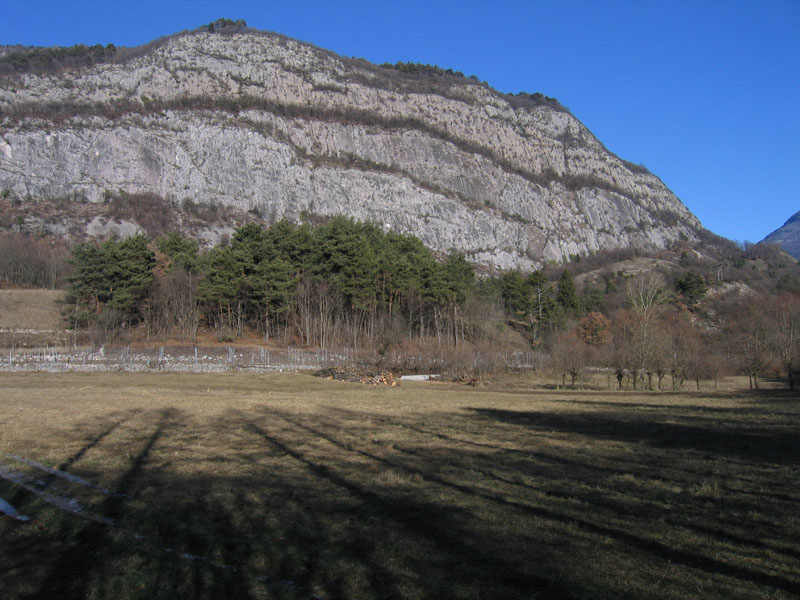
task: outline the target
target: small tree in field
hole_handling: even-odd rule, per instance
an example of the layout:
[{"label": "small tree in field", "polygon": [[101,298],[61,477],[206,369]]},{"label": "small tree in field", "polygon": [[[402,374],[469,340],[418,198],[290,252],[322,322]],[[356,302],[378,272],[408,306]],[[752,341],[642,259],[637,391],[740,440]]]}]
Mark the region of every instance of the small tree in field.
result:
[{"label": "small tree in field", "polygon": [[659,325],[659,332],[663,339],[663,344],[665,367],[671,378],[672,390],[680,390],[687,376],[687,370],[690,359],[690,350],[693,346],[692,338],[696,335],[685,311],[670,311]]},{"label": "small tree in field", "polygon": [[635,390],[638,380],[642,380],[642,388],[644,388],[644,374],[649,373],[658,335],[657,324],[660,317],[664,313],[667,297],[664,291],[662,278],[656,274],[648,273],[636,277],[628,281],[626,288],[626,300],[628,307],[628,318],[623,325],[629,328],[627,339],[630,346],[631,369]]},{"label": "small tree in field", "polygon": [[561,334],[555,339],[551,353],[554,367],[562,380],[562,385],[566,387],[566,377],[570,376],[570,388],[574,389],[577,382],[586,367],[590,365],[593,359],[594,353],[589,345],[582,341],[574,329]]},{"label": "small tree in field", "polygon": [[762,374],[769,364],[769,332],[770,326],[769,319],[764,310],[763,299],[759,297],[747,299],[733,309],[732,313],[727,316],[726,332],[732,348],[732,352],[738,359],[742,369],[748,374],[750,389],[759,389],[759,381]]},{"label": "small tree in field", "polygon": [[629,309],[619,309],[613,316],[611,328],[611,343],[602,347],[607,368],[612,372],[617,381],[618,389],[622,391],[624,378],[632,372],[632,338],[633,331],[631,315]]}]

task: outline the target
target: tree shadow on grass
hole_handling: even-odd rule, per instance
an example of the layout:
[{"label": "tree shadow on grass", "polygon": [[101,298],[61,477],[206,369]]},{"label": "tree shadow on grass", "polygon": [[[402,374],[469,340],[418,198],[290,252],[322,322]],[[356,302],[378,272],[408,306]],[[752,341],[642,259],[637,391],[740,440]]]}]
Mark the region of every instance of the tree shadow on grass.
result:
[{"label": "tree shadow on grass", "polygon": [[[576,457],[571,454],[548,451],[525,437],[521,446],[519,431],[532,431],[538,434],[546,434],[550,431],[546,425],[533,428],[528,426],[518,427],[515,419],[493,421],[489,419],[460,418],[448,415],[444,418],[447,432],[457,430],[457,434],[443,433],[425,420],[396,419],[385,416],[377,416],[335,407],[326,407],[331,415],[331,422],[377,422],[382,426],[396,431],[413,432],[423,439],[427,437],[441,440],[446,448],[461,446],[490,453],[492,463],[505,465],[513,471],[523,473],[534,465],[537,475],[568,470],[573,479],[595,482],[624,472],[680,486],[686,484],[687,477],[709,478],[708,467],[700,463],[693,465],[686,461],[676,462],[672,456],[667,462],[653,461],[651,455],[643,453],[632,455],[623,453],[618,456],[599,456],[594,460],[589,456]],[[753,503],[761,502],[766,491],[774,499],[787,502],[800,502],[800,495],[793,495],[773,489],[770,481],[760,481],[756,491],[737,490],[738,495],[753,496]],[[611,436],[601,428],[597,430],[597,438],[636,444],[647,441],[640,436]],[[652,416],[631,412],[632,417],[618,419],[622,423],[638,419],[642,428],[648,429]],[[578,416],[571,413],[559,422],[567,421],[571,424],[580,419],[592,421],[597,413],[583,413]],[[593,428],[584,423],[575,427],[580,435],[593,440]],[[663,451],[680,450],[674,443],[660,443],[652,446]],[[738,480],[748,480],[742,472],[736,474]],[[711,431],[715,419],[702,431]],[[771,437],[771,432],[759,430],[763,436]],[[790,457],[784,457],[787,465],[794,464]],[[479,439],[492,441],[478,441],[468,438],[473,434]],[[570,433],[566,428],[554,430],[561,433]],[[753,506],[741,506],[742,510],[748,511]],[[689,445],[686,449],[697,450],[696,445]],[[680,476],[672,474],[679,466]],[[518,412],[508,410],[516,417]]]},{"label": "tree shadow on grass", "polygon": [[[571,598],[569,593],[548,580],[517,569],[515,565],[483,551],[480,539],[463,535],[470,518],[466,509],[413,498],[413,494],[375,491],[359,480],[359,471],[328,465],[304,452],[305,436],[263,427],[263,420],[237,415],[215,426],[228,432],[237,431],[252,445],[269,448],[268,456],[243,461],[261,469],[244,478],[221,475],[171,477],[150,466],[152,454],[168,442],[175,443],[177,413],[151,415],[129,467],[119,478],[115,491],[96,511],[117,521],[116,527],[85,521],[73,514],[63,514],[42,533],[47,543],[26,549],[26,559],[44,562],[47,572],[33,592],[19,593],[18,598],[245,598],[267,597],[376,598],[437,597],[524,598],[535,592],[542,598]],[[144,506],[148,490],[170,488],[170,501]],[[213,497],[196,493],[215,488]]]},{"label": "tree shadow on grass", "polygon": [[[360,448],[357,444],[332,433],[331,429],[346,429],[334,424],[326,429],[313,427],[286,415],[278,415],[294,426],[345,451],[355,453],[379,463],[419,475],[425,481],[458,493],[492,503],[498,506],[524,513],[537,519],[577,528],[585,533],[616,540],[640,552],[652,555],[669,563],[675,563],[714,574],[719,574],[792,592],[800,591],[798,583],[781,577],[739,566],[703,554],[674,547],[652,539],[635,534],[627,529],[584,518],[573,513],[569,514],[561,513],[549,506],[535,505],[507,495],[491,492],[471,483],[469,475],[456,481],[441,476],[423,465],[457,465],[461,462],[471,464],[464,471],[474,471],[474,461],[465,459],[462,453],[451,449],[443,455],[425,457],[420,451],[414,452],[420,460],[411,465],[394,457],[390,459]],[[588,497],[586,502],[598,504],[596,500]],[[619,508],[618,504],[611,507]]]},{"label": "tree shadow on grass", "polygon": [[[304,465],[314,476],[338,488],[357,501],[352,517],[373,526],[377,523],[389,530],[395,530],[428,550],[426,556],[406,556],[415,579],[424,581],[426,596],[444,598],[459,597],[458,589],[466,589],[483,598],[494,597],[515,598],[534,593],[542,597],[570,598],[568,591],[546,577],[518,569],[518,565],[483,551],[482,540],[464,535],[465,526],[469,521],[469,514],[460,508],[422,501],[412,495],[383,490],[378,492],[363,484],[363,473],[356,468],[344,469],[340,466],[332,467],[294,447],[293,436],[286,440],[253,424],[249,428],[268,443]],[[355,547],[342,547],[342,551],[352,553],[354,559],[367,563],[372,574],[374,597],[402,597],[403,581],[391,576],[372,557],[377,553],[376,540],[364,536]],[[323,436],[330,442],[336,444],[335,439],[276,412],[270,412],[271,417],[279,416],[307,434]],[[329,512],[325,506],[319,504],[320,498],[312,498],[308,506],[315,511]],[[362,455],[390,466],[400,466],[362,452]]]},{"label": "tree shadow on grass", "polygon": [[[118,523],[114,526],[84,519],[79,514],[61,513],[41,524],[41,542],[28,550],[34,554],[47,548],[49,555],[32,557],[46,564],[48,572],[40,578],[36,591],[18,595],[25,599],[78,598],[198,598],[249,597],[238,573],[229,569],[216,569],[203,562],[204,567],[214,572],[210,574],[192,568],[195,562],[186,551],[178,554],[169,550],[170,541],[179,541],[175,536],[145,537],[125,527],[130,515],[138,510],[133,505],[144,479],[148,485],[158,484],[156,475],[148,469],[148,463],[155,448],[168,437],[181,415],[177,411],[169,409],[147,416],[136,453],[132,457],[128,469],[120,476],[112,494],[107,495],[93,511]],[[148,517],[155,528],[180,521],[170,507],[158,507]],[[225,513],[215,515],[220,532],[231,531],[230,523],[224,522]],[[112,426],[94,439],[90,445],[96,445],[117,426]],[[182,544],[190,549],[192,544]]]},{"label": "tree shadow on grass", "polygon": [[95,434],[74,454],[60,464],[57,468],[59,470],[66,470],[81,459],[88,451],[96,447],[105,439],[126,422],[133,418],[142,411],[134,410],[123,411],[121,414],[110,415],[113,419],[110,424],[102,426],[102,430]]},{"label": "tree shadow on grass", "polygon": [[[589,572],[575,572],[575,561],[591,560],[596,544],[622,557],[635,556],[647,566],[668,565],[797,594],[797,580],[724,560],[709,553],[666,543],[597,514],[622,514],[623,502],[599,495],[597,486],[614,474],[611,468],[572,457],[566,462],[550,461],[552,450],[503,452],[503,431],[511,444],[519,429],[540,427],[532,413],[486,411],[437,417],[448,429],[478,430],[492,422],[489,431],[500,436],[496,447],[487,441],[462,440],[441,432],[429,417],[378,418],[367,413],[298,414],[267,408],[232,412],[205,426],[226,443],[204,456],[204,465],[170,460],[172,448],[198,441],[196,428],[184,428],[184,415],[173,410],[139,415],[142,428],[129,466],[117,477],[116,494],[101,501],[96,510],[118,522],[111,528],[67,514],[40,537],[41,543],[21,547],[26,559],[44,564],[45,575],[33,591],[17,594],[17,598],[338,598],[532,598],[633,597],[627,588],[593,580]],[[542,499],[535,480],[553,480],[565,471],[593,478],[591,487],[580,487]],[[387,446],[373,441],[367,419],[378,429],[406,429],[415,435]],[[776,551],[772,544],[752,545],[746,537],[709,524],[705,534],[759,550]],[[622,441],[651,443],[658,436],[642,423]],[[606,418],[614,423],[600,421],[600,434],[618,438],[626,420]],[[546,414],[546,431],[568,431],[567,416]],[[589,435],[586,424],[577,424],[575,434]],[[532,480],[514,480],[517,473],[532,475]],[[693,449],[699,444],[693,439],[683,447]],[[645,521],[650,515],[646,513],[632,516]]]},{"label": "tree shadow on grass", "polygon": [[[430,439],[444,441],[447,445],[407,447],[393,444],[393,459],[374,457],[379,461],[417,472],[425,479],[501,505],[508,505],[538,517],[569,524],[596,535],[617,540],[635,549],[666,561],[794,592],[800,589],[797,582],[659,542],[633,533],[631,529],[610,524],[601,514],[611,515],[614,522],[625,518],[662,520],[678,530],[687,529],[719,542],[731,542],[754,551],[768,551],[792,561],[800,554],[790,538],[782,538],[779,532],[762,530],[761,534],[773,536],[768,544],[755,534],[736,534],[737,524],[694,507],[704,504],[683,491],[677,496],[672,492],[666,501],[686,505],[676,513],[666,505],[664,499],[638,486],[624,490],[617,484],[608,484],[609,471],[619,476],[619,470],[585,460],[566,459],[530,449],[505,448],[499,445],[460,439],[436,431],[431,425],[421,426],[412,419],[393,419],[381,415],[380,426],[413,431]],[[585,512],[602,520],[591,520],[573,513],[559,513],[558,503],[536,507],[509,499],[509,491],[501,495],[486,492],[476,484],[471,490],[459,482],[467,482],[479,475],[486,480],[495,480],[507,489],[522,488],[522,498],[526,489],[534,489],[534,483],[521,483],[513,474],[526,472],[535,475],[534,482],[564,477],[566,473],[586,483],[560,492],[546,489],[547,485],[539,485],[538,492],[556,500],[566,502],[577,500],[594,509]],[[362,437],[362,444],[366,442],[364,422],[374,421],[375,416],[329,407],[332,415],[325,430],[316,430],[302,423],[294,424],[343,448],[364,454],[348,437],[354,435]],[[609,435],[619,438],[619,429],[625,429],[626,422],[608,425],[608,418],[601,420],[597,431],[582,424],[576,426],[573,419],[547,413],[542,425],[548,431],[555,424],[580,434]],[[756,513],[767,498],[763,489],[760,498],[742,499],[738,489],[723,500],[728,512],[737,514]],[[681,469],[667,453],[659,452],[645,457],[635,457],[627,467],[635,472],[642,465],[663,460],[664,464],[649,464],[647,471],[659,475],[671,468]],[[505,421],[515,426],[521,423],[528,427],[533,414],[538,425],[539,412],[520,418],[518,413],[482,409],[483,413],[494,418],[499,411]],[[447,465],[449,470],[457,469],[463,474],[458,483],[445,480],[427,470],[426,466]],[[641,424],[642,431],[624,436],[625,441],[657,440],[662,431],[652,432],[649,425]],[[446,418],[448,428],[469,431],[475,424],[449,414]],[[795,498],[775,497],[770,493],[770,501],[796,502]],[[413,463],[399,459],[399,453],[415,458]],[[339,432],[340,440],[332,439],[331,429]],[[683,446],[695,450],[697,439]],[[759,458],[773,457],[770,451]],[[681,435],[686,436],[686,428],[680,428]],[[595,413],[584,418],[595,420]],[[606,463],[601,456],[596,463]]]},{"label": "tree shadow on grass", "polygon": [[783,389],[759,389],[716,392],[699,391],[681,392],[682,396],[713,401],[721,398],[738,400],[750,403],[759,404],[788,404],[796,406],[800,398],[800,388],[795,390]]},{"label": "tree shadow on grass", "polygon": [[612,413],[582,413],[504,410],[487,408],[471,408],[477,417],[490,421],[500,422],[532,430],[553,431],[632,443],[644,443],[654,447],[709,452],[729,458],[735,457],[751,461],[761,461],[780,464],[796,464],[800,455],[800,438],[797,431],[787,432],[761,429],[757,427],[734,430],[717,425],[711,421],[694,419],[698,424],[684,424],[641,418],[616,416]]},{"label": "tree shadow on grass", "polygon": [[[66,471],[77,462],[90,450],[96,447],[124,423],[135,416],[140,411],[132,410],[121,414],[113,415],[110,424],[107,418],[101,419],[99,425],[100,431],[88,433],[90,437],[86,442],[76,453],[63,461],[55,468],[59,471]],[[51,472],[40,479],[47,486],[51,485],[59,476]],[[16,490],[10,498],[12,505],[19,500],[21,490]]]},{"label": "tree shadow on grass", "polygon": [[[785,401],[780,399],[759,399],[748,395],[747,399],[751,401],[745,405],[738,407],[696,404],[682,404],[631,402],[619,402],[603,400],[592,400],[567,398],[559,398],[558,402],[563,405],[594,406],[605,411],[612,407],[623,410],[661,410],[668,411],[672,414],[698,414],[708,418],[723,417],[729,417],[733,415],[759,417],[763,416],[765,406],[779,407]],[[800,414],[800,410],[777,413],[772,410],[771,414],[780,416],[795,417]],[[695,396],[690,397],[700,399],[719,400],[721,396]],[[681,393],[682,398],[689,395]]]}]

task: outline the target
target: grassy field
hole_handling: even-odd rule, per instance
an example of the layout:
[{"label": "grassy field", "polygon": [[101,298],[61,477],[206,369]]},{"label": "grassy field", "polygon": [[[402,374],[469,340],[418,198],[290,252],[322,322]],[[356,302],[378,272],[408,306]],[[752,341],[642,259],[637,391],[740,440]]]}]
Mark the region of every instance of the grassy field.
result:
[{"label": "grassy field", "polygon": [[293,375],[0,374],[0,496],[31,520],[24,522],[0,514],[0,598],[62,598],[482,598],[513,599],[608,598],[792,598],[800,596],[800,399],[783,394],[534,392],[523,385],[475,388],[433,383],[376,388]]},{"label": "grassy field", "polygon": [[65,292],[56,290],[12,290],[0,289],[0,328],[48,330],[54,330],[62,327],[58,301],[63,298]]}]

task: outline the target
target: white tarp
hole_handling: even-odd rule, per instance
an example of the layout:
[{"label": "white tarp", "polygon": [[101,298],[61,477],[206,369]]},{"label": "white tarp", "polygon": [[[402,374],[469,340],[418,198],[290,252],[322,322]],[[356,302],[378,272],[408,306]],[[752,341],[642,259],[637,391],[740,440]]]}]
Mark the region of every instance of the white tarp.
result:
[{"label": "white tarp", "polygon": [[404,375],[400,378],[402,382],[403,381],[429,381],[434,377],[431,375]]}]

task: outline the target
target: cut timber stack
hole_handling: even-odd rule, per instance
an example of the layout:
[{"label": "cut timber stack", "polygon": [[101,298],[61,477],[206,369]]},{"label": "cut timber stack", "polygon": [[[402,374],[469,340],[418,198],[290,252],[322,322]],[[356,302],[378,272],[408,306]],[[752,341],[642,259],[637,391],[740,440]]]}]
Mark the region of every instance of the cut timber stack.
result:
[{"label": "cut timber stack", "polygon": [[334,380],[374,385],[384,385],[392,387],[396,387],[400,385],[399,378],[392,373],[387,371],[377,373],[359,371],[354,368],[340,367],[334,367],[319,370],[313,374],[318,377],[323,377],[330,380]]}]

